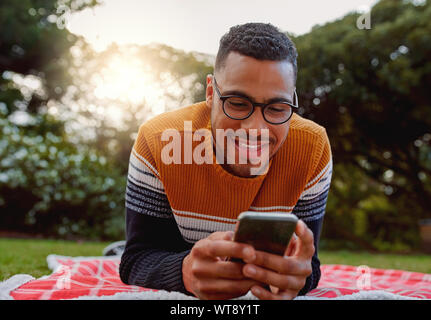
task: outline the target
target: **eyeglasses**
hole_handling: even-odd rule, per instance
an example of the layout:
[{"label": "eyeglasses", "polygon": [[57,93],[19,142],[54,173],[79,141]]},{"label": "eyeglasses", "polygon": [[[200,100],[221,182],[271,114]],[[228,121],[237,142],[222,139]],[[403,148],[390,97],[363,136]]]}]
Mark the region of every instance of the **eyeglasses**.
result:
[{"label": "eyeglasses", "polygon": [[223,104],[222,109],[226,116],[235,120],[243,120],[249,118],[253,113],[256,107],[261,107],[263,117],[268,123],[277,125],[278,124],[282,124],[286,122],[291,118],[293,111],[298,109],[298,100],[296,90],[294,92],[294,104],[286,101],[274,102],[266,104],[253,102],[249,98],[237,95],[227,95],[223,96],[220,92],[215,77],[213,77],[214,81],[214,86],[219,97]]}]

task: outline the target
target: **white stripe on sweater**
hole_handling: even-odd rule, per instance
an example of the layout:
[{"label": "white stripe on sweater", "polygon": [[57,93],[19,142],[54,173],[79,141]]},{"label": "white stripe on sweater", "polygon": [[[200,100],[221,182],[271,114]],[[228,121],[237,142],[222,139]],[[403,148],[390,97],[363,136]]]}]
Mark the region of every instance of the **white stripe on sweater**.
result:
[{"label": "white stripe on sweater", "polygon": [[[313,198],[317,196],[323,192],[327,190],[331,182],[332,174],[332,159],[331,159],[325,168],[312,180],[306,185],[308,186],[314,183],[316,184],[309,188],[304,190],[300,196],[299,200],[308,200]],[[317,179],[318,181],[319,182],[315,183]]]},{"label": "white stripe on sweater", "polygon": [[152,166],[150,162],[145,159],[145,158],[138,154],[136,150],[134,149],[133,148],[131,154],[136,157],[143,161],[157,176],[160,176],[157,170]]},{"label": "white stripe on sweater", "polygon": [[332,171],[329,169],[332,169],[332,157],[328,163],[318,175],[306,184],[305,188],[309,187],[310,186],[318,180],[320,180],[322,176],[326,173]]},{"label": "white stripe on sweater", "polygon": [[237,219],[233,219],[222,217],[207,215],[199,213],[187,211],[177,210],[173,208],[172,207],[172,212],[173,210],[174,214],[180,214],[187,215],[198,218],[206,219],[210,219],[217,220],[221,222],[231,223],[232,224],[236,223]]},{"label": "white stripe on sweater", "polygon": [[161,181],[153,174],[151,170],[136,157],[132,151],[130,158],[129,166],[128,171],[129,175],[133,178],[132,182],[136,183],[144,187],[147,187],[154,191],[165,194],[164,187]]},{"label": "white stripe on sweater", "polygon": [[281,210],[285,211],[290,212],[293,210],[294,206],[278,206],[260,207],[256,207],[252,206],[250,207],[251,211],[268,211]]},{"label": "white stripe on sweater", "polygon": [[[195,242],[199,240],[209,236],[211,233],[219,231],[234,231],[237,219],[230,219],[226,218],[207,215],[188,211],[184,211],[172,209],[175,218],[180,231],[185,241],[190,242]],[[218,221],[211,221],[205,219],[212,219]]]}]

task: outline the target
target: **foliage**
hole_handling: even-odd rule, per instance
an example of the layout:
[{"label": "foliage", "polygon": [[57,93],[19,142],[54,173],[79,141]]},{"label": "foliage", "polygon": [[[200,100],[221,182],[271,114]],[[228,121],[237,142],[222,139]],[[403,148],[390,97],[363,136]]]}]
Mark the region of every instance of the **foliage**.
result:
[{"label": "foliage", "polygon": [[0,87],[0,226],[9,230],[23,230],[34,233],[41,232],[47,235],[70,236],[78,234],[89,237],[105,238],[110,237],[122,238],[124,233],[123,210],[125,179],[109,161],[96,150],[84,145],[77,145],[71,142],[65,131],[65,122],[51,116],[45,111],[49,106],[60,100],[73,81],[69,71],[73,63],[71,47],[78,41],[78,37],[69,32],[57,23],[64,12],[59,10],[61,6],[67,8],[67,12],[75,12],[97,4],[96,0],[31,0],[15,1],[7,0],[0,3]]},{"label": "foliage", "polygon": [[[384,251],[407,252],[413,248],[419,248],[418,227],[414,212],[420,212],[421,208],[414,204],[408,207],[403,207],[408,201],[402,197],[396,198],[392,201],[384,192],[385,186],[372,179],[352,164],[335,163],[334,173],[327,205],[325,221],[322,236],[324,247],[334,249],[338,248],[365,249],[372,251]],[[338,243],[334,240],[330,247],[326,244],[329,239],[342,241]]]},{"label": "foliage", "polygon": [[337,21],[314,27],[310,33],[294,38],[299,54],[299,69],[297,87],[303,115],[323,125],[327,130],[331,143],[335,165],[331,197],[326,222],[326,235],[333,236],[342,233],[361,240],[362,246],[384,249],[399,242],[397,249],[415,247],[419,240],[417,220],[430,215],[431,199],[431,101],[429,91],[431,84],[431,6],[430,1],[418,2],[382,0],[371,9],[371,30],[361,30],[356,27],[357,13],[349,14]]},{"label": "foliage", "polygon": [[0,144],[0,224],[14,230],[23,230],[33,233],[42,233],[46,235],[69,236],[79,235],[91,238],[107,238],[122,237],[124,233],[123,214],[125,179],[111,163],[97,152],[83,145],[77,146],[67,141],[64,134],[49,131],[41,132],[41,125],[46,126],[53,122],[58,127],[58,122],[45,115],[32,118],[32,125],[20,127],[4,119],[0,119],[0,130],[2,137]]},{"label": "foliage", "polygon": [[[57,21],[63,18],[64,12],[59,10],[62,5],[71,13],[99,4],[97,0],[63,0],[59,1],[53,0],[1,0],[0,5],[0,75],[4,75],[0,79],[0,101],[5,102],[9,114],[25,106],[29,112],[36,112],[38,108],[50,99],[59,99],[64,92],[66,87],[71,81],[67,71],[71,64],[71,57],[70,48],[79,38],[63,28],[58,28]],[[22,92],[15,88],[11,79],[4,74],[5,71],[25,75],[31,75],[40,79],[43,83],[43,90],[36,92],[32,92],[28,90]]]}]

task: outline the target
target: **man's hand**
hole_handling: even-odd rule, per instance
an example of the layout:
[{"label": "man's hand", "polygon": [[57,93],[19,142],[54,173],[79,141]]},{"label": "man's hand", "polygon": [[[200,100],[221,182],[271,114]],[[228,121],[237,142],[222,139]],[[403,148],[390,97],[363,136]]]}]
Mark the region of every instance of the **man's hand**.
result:
[{"label": "man's hand", "polygon": [[293,299],[304,286],[307,278],[312,272],[311,260],[315,251],[313,234],[303,221],[299,220],[295,232],[298,237],[293,237],[286,250],[284,257],[256,250],[255,258],[243,259],[247,263],[243,268],[243,273],[249,278],[265,284],[270,285],[270,291],[257,284],[251,288],[252,293],[259,299],[273,299],[277,300],[286,299]]},{"label": "man's hand", "polygon": [[215,232],[206,238],[199,241],[194,245],[189,255],[184,258],[182,268],[183,280],[186,290],[192,293],[197,297],[201,299],[229,299],[246,294],[252,286],[260,284],[258,281],[245,277],[242,271],[244,264],[225,260],[225,257],[233,257],[245,260],[254,260],[256,257],[256,252],[252,246],[245,244],[237,243],[232,241],[233,236],[233,232]]}]

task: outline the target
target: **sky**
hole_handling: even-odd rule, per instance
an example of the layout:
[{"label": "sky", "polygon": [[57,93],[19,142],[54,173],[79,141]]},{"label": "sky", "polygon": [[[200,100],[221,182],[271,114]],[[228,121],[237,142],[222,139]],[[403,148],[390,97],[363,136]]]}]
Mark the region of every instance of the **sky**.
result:
[{"label": "sky", "polygon": [[68,21],[67,27],[71,32],[81,35],[98,51],[105,49],[110,43],[115,42],[119,44],[140,44],[161,43],[186,51],[195,51],[215,55],[217,51],[220,38],[228,31],[231,26],[248,22],[260,22],[271,23],[280,29],[298,35],[309,32],[314,25],[333,21],[352,11],[368,11],[378,0],[328,0],[324,1],[316,0],[220,0],[216,1],[194,0],[103,0],[103,4],[93,9],[87,9],[81,12],[73,14]]}]

